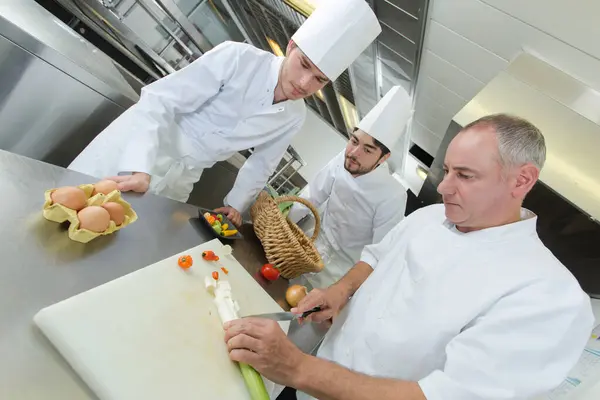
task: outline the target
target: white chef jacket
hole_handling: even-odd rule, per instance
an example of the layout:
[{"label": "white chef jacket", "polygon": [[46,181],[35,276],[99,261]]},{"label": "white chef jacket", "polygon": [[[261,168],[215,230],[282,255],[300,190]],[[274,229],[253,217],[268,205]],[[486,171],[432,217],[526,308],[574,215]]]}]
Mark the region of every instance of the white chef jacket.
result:
[{"label": "white chef jacket", "polygon": [[[319,357],[331,360],[355,371],[378,377],[417,381],[428,400],[490,400],[527,399],[558,386],[579,357],[590,335],[594,320],[589,299],[571,274],[540,241],[536,232],[536,216],[527,210],[522,211],[522,221],[508,225],[463,234],[445,219],[443,205],[433,205],[414,212],[395,228],[378,244],[366,247],[361,258],[375,269],[335,320],[318,353]],[[299,399],[310,398],[301,393]]]},{"label": "white chef jacket", "polygon": [[[340,279],[359,259],[364,246],[379,242],[389,231],[401,221],[404,216],[407,195],[406,190],[389,172],[387,164],[383,164],[374,170],[364,175],[354,177],[344,168],[345,151],[342,151],[327,164],[307,186],[300,195],[321,210],[321,233],[315,244],[325,264],[324,270],[316,274],[304,275],[314,289],[326,287]],[[296,203],[292,208],[288,217],[296,223],[310,211],[305,207]]]},{"label": "white chef jacket", "polygon": [[216,47],[188,66],[143,88],[140,101],[129,109],[94,139],[68,168],[97,177],[102,177],[135,171],[152,174],[151,191],[181,201],[186,201],[193,186],[200,178],[202,170],[228,158],[238,151],[254,148],[254,152],[240,170],[233,188],[226,198],[226,203],[241,211],[251,204],[277,166],[293,137],[303,125],[306,111],[302,100],[273,104],[274,93],[283,59],[249,45],[235,42],[225,42]]}]

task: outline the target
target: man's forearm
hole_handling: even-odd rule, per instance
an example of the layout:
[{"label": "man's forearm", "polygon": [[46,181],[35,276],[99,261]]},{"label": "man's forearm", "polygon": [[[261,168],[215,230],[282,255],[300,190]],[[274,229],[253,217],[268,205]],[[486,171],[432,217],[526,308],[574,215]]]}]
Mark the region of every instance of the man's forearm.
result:
[{"label": "man's forearm", "polygon": [[372,399],[383,400],[427,400],[417,382],[378,378],[376,378],[354,372],[339,365],[313,356],[305,355],[298,372],[293,387],[312,396],[321,400],[368,400]]},{"label": "man's forearm", "polygon": [[339,285],[343,286],[348,293],[349,297],[353,295],[369,276],[373,272],[373,268],[365,262],[360,261],[356,264],[336,283],[333,285]]}]

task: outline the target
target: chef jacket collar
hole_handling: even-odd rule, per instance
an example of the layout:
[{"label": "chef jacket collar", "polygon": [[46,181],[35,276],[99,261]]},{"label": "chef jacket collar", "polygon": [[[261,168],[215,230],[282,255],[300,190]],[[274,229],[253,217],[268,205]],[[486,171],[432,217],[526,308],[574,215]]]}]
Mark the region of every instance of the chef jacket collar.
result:
[{"label": "chef jacket collar", "polygon": [[[386,179],[388,174],[390,176],[388,164],[384,162],[378,167],[371,171],[365,174],[360,175],[356,177],[352,177],[352,175],[344,168],[345,171],[353,178],[355,182],[377,182],[382,179]],[[345,163],[345,158],[344,161]]]},{"label": "chef jacket collar", "polygon": [[521,215],[521,220],[510,224],[464,233],[459,231],[453,223],[446,219],[443,224],[447,228],[456,234],[467,239],[488,242],[505,240],[517,236],[528,236],[537,235],[536,227],[537,221],[537,215],[525,208],[521,208],[520,217]]},{"label": "chef jacket collar", "polygon": [[279,80],[279,76],[285,57],[274,57],[269,67],[270,68],[269,79],[266,85],[265,100],[264,107],[269,108],[273,106],[284,106],[289,100],[284,101],[275,105],[273,104],[274,100],[275,89]]}]

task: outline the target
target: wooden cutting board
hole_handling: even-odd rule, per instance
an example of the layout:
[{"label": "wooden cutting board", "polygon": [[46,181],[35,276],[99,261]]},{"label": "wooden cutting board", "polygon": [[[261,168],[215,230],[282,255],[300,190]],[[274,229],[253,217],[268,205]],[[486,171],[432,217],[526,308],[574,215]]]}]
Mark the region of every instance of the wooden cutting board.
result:
[{"label": "wooden cutting board", "polygon": [[[192,255],[195,264],[186,272],[177,266],[179,254],[41,310],[34,318],[35,322],[73,368],[102,400],[167,399],[245,400],[250,398],[237,365],[229,360],[222,326],[211,296],[204,288],[204,278],[217,269],[221,279],[229,279],[235,297],[241,307],[240,316],[262,313],[282,311],[281,307],[265,292],[233,257],[224,255],[224,246],[216,239],[182,253]],[[212,250],[221,257],[219,264],[202,260],[201,254],[203,250]],[[220,269],[221,265],[230,271],[226,276]],[[282,323],[282,327],[286,333],[290,323]]]}]

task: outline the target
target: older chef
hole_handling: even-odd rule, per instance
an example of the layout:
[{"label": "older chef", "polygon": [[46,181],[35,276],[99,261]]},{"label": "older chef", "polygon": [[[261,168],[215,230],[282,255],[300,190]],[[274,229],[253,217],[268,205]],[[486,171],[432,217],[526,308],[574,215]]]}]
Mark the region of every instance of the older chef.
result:
[{"label": "older chef", "polygon": [[[385,161],[390,157],[390,153],[404,132],[407,123],[412,113],[410,96],[402,87],[396,86],[389,91],[359,124],[356,130],[352,133],[345,150],[330,161],[304,189],[301,196],[319,208],[322,222],[321,232],[315,244],[325,264],[325,269],[317,274],[307,274],[303,276],[313,288],[321,288],[329,286],[338,280],[360,259],[360,255],[365,245],[377,243],[395,226],[403,219],[406,203],[406,191],[397,180],[393,178]],[[296,222],[308,214],[307,207],[295,205],[288,216]]]},{"label": "older chef", "polygon": [[157,81],[143,89],[140,101],[124,113],[92,141],[70,165],[70,169],[98,177],[114,175],[121,191],[151,192],[181,201],[187,200],[195,182],[199,180],[203,169],[228,158],[238,151],[254,148],[254,152],[240,169],[233,188],[226,197],[227,212],[233,221],[241,222],[238,211],[243,211],[251,204],[277,166],[293,137],[303,125],[305,114],[303,98],[315,93],[328,82],[336,79],[375,38],[382,31],[377,19],[365,0],[329,0],[318,7],[294,35],[287,49],[287,57],[283,58],[246,44],[227,42],[218,46],[187,67]]},{"label": "older chef", "polygon": [[364,399],[491,400],[528,399],[558,385],[580,356],[592,329],[593,317],[589,299],[571,274],[542,243],[536,234],[536,215],[520,206],[523,200],[537,180],[545,159],[545,142],[540,130],[527,121],[507,115],[493,115],[474,122],[466,127],[452,140],[445,157],[445,177],[438,187],[445,204],[422,208],[407,217],[378,244],[366,247],[361,259],[345,277],[324,291],[315,290],[298,306],[297,313],[320,304],[324,310],[312,318],[317,322],[334,317],[333,323],[316,357],[304,354],[291,343],[275,322],[262,319],[236,320],[226,325],[226,338],[232,359],[250,364],[269,379],[300,389],[299,398],[353,400]]}]

